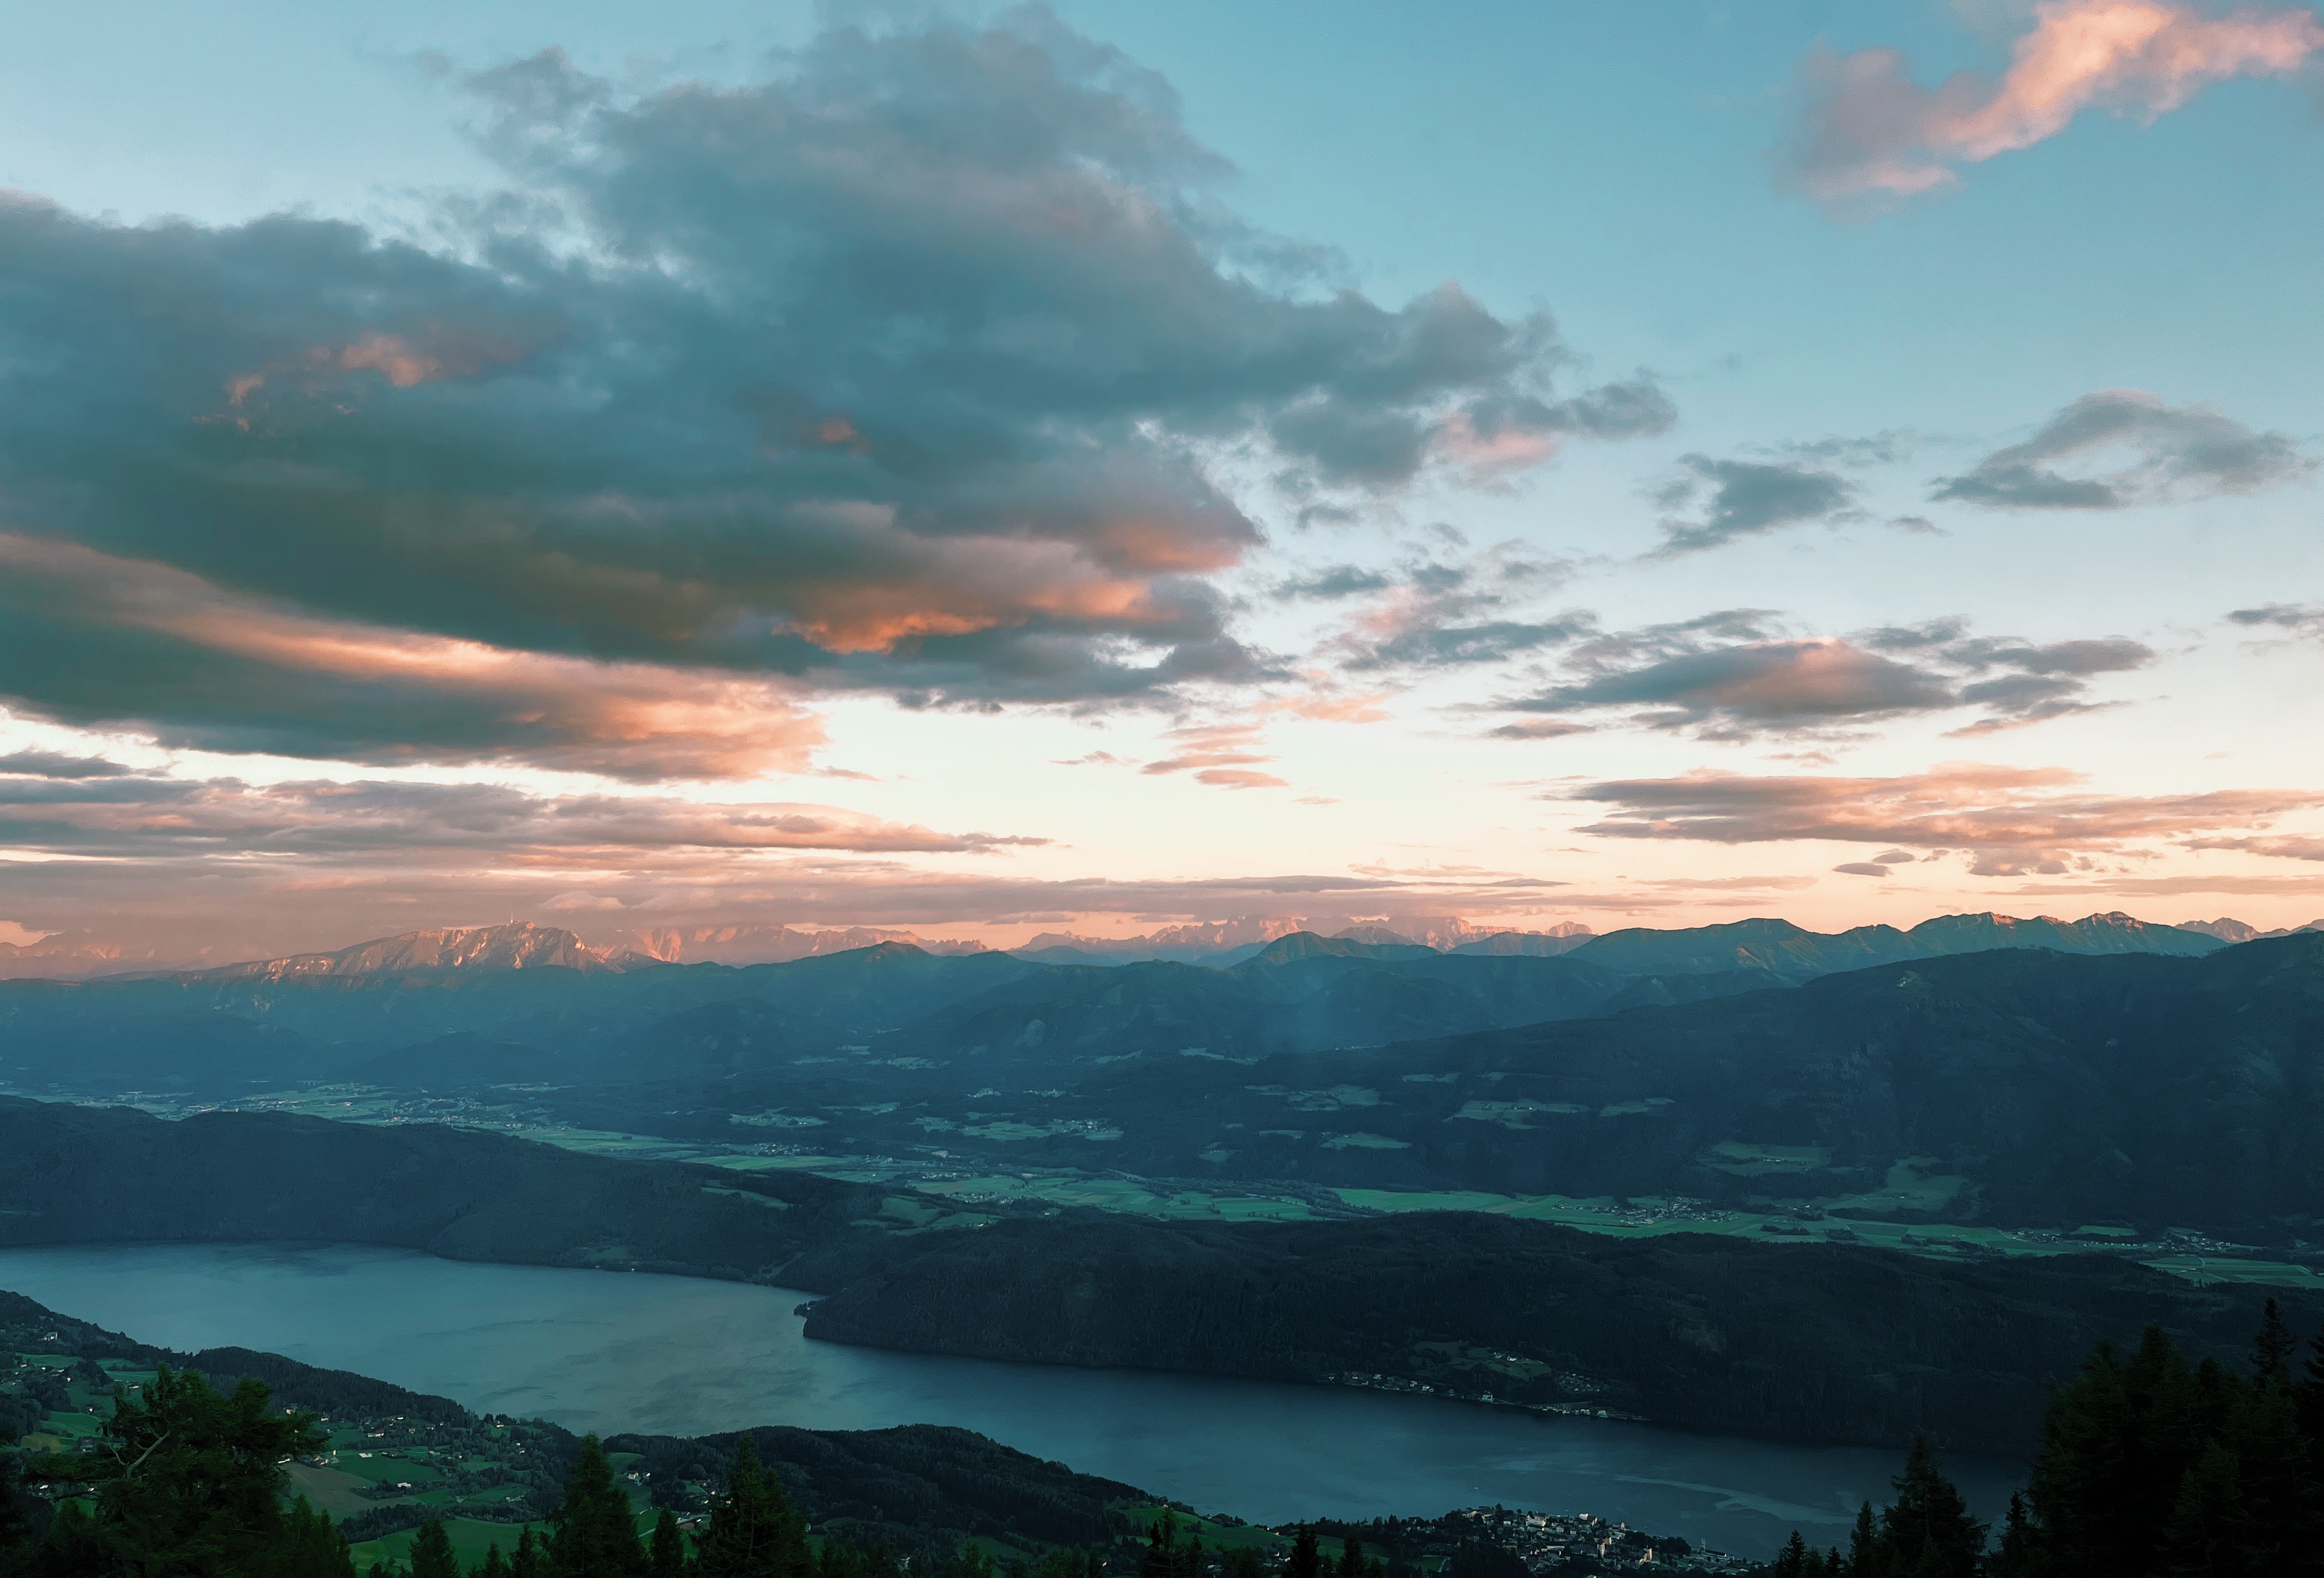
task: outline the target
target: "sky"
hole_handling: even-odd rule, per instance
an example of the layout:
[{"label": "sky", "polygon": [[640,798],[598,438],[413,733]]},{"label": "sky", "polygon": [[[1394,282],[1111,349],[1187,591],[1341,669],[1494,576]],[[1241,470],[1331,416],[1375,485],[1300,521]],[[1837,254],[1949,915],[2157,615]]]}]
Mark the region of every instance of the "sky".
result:
[{"label": "sky", "polygon": [[2316,260],[2324,253],[2324,19],[2307,7],[2091,0],[1704,5],[923,5],[93,3],[0,19],[0,947],[94,939],[131,957],[243,957],[431,927],[531,918],[606,938],[706,925],[881,926],[995,942],[1222,922],[1457,917],[1478,927],[1676,926],[1776,914],[1823,929],[1969,910],[2300,924],[2324,915],[2324,538],[2317,531]]}]

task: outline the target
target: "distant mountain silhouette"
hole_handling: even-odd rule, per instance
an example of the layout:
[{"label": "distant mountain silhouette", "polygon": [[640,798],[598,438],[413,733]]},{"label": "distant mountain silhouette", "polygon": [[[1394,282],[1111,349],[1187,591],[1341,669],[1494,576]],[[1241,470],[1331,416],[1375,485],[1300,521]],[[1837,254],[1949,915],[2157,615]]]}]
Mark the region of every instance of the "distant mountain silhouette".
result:
[{"label": "distant mountain silhouette", "polygon": [[1572,951],[1591,941],[1595,934],[1586,927],[1575,926],[1556,927],[1545,932],[1497,932],[1455,946],[1451,952],[1461,955],[1554,956]]},{"label": "distant mountain silhouette", "polygon": [[180,974],[190,981],[281,981],[359,977],[420,972],[485,972],[558,967],[586,973],[616,972],[651,961],[631,952],[593,948],[570,931],[525,921],[491,927],[423,930],[362,943],[340,950],[244,963]]},{"label": "distant mountain silhouette", "polygon": [[1885,925],[1857,927],[1839,934],[1819,934],[1778,918],[1755,918],[1700,927],[1671,930],[1627,929],[1592,938],[1572,952],[1574,957],[1634,974],[1704,974],[1734,970],[1758,970],[1788,981],[1907,960],[2015,948],[2038,948],[2079,955],[2129,953],[2198,955],[2228,945],[2217,935],[2144,923],[2121,913],[2097,914],[2071,923],[2047,917],[2022,919],[1987,913],[1937,917],[1904,931]]},{"label": "distant mountain silhouette", "polygon": [[2191,921],[2178,923],[2178,929],[2204,933],[2232,944],[2268,937],[2276,937],[2305,932],[2324,931],[2324,919],[2313,920],[2301,927],[2262,930],[2240,920],[2222,918],[2212,921]]},{"label": "distant mountain silhouette", "polygon": [[603,945],[615,951],[628,950],[663,963],[682,964],[712,963],[736,965],[777,963],[852,951],[891,942],[908,945],[936,955],[983,952],[983,944],[923,937],[915,932],[862,927],[835,929],[795,928],[777,924],[749,923],[598,932]]}]

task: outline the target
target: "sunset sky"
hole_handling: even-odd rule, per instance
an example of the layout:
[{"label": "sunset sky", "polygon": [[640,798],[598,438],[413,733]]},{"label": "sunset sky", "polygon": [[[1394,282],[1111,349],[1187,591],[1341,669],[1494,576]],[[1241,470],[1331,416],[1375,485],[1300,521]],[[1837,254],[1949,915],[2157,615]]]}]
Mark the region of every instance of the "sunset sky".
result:
[{"label": "sunset sky", "polygon": [[997,942],[1250,917],[1464,917],[1478,926],[1681,925],[1773,913],[1823,928],[1969,909],[2294,925],[2324,916],[2324,532],[2318,529],[2324,198],[2324,20],[2309,8],[2098,0],[1691,5],[1059,4],[1052,7],[90,2],[9,18],[0,85],[0,945],[80,931],[162,956],[239,956],[524,917],[596,935],[684,924],[876,925]]}]

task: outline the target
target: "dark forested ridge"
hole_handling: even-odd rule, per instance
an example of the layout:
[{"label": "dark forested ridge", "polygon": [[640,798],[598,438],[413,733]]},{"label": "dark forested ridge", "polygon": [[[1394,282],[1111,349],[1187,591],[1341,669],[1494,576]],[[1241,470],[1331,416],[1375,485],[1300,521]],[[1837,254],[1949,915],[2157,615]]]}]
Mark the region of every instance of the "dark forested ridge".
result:
[{"label": "dark forested ridge", "polygon": [[[803,1173],[741,1174],[682,1164],[603,1159],[516,1139],[438,1125],[364,1126],[280,1113],[213,1112],[170,1122],[127,1108],[97,1108],[0,1098],[0,1244],[149,1241],[345,1241],[409,1247],[457,1260],[651,1269],[733,1278],[773,1274],[801,1252],[879,1209],[877,1192]],[[290,1180],[328,1180],[328,1187],[300,1186]]]},{"label": "dark forested ridge", "polygon": [[[841,1270],[838,1291],[809,1308],[807,1334],[826,1340],[1023,1361],[1134,1366],[1302,1380],[1330,1380],[1618,1413],[1706,1429],[1891,1444],[1928,1430],[1950,1445],[2006,1453],[2026,1451],[2048,1380],[2068,1375],[2097,1341],[2129,1339],[2123,1311],[2145,1311],[2201,1354],[2236,1352],[2256,1320],[2262,1296],[2251,1287],[2202,1287],[2112,1258],[2075,1256],[1958,1265],[1862,1248],[1759,1245],[1698,1235],[1624,1240],[1473,1213],[1437,1213],[1379,1221],[1231,1227],[1100,1220],[1012,1222],[947,1240],[883,1269]],[[2301,1296],[2301,1319],[2324,1319],[2324,1294]]]},{"label": "dark forested ridge", "polygon": [[[2199,1228],[2259,1243],[2324,1237],[2324,934],[2304,934],[2186,957],[1998,951],[1825,975],[1803,986],[1435,1040],[1224,1065],[1197,1059],[1143,1060],[1085,1077],[1080,1103],[1119,1123],[1121,1164],[1164,1176],[1278,1177],[1410,1190],[1463,1188],[1506,1195],[1682,1195],[1721,1204],[1814,1200],[1838,1214],[1915,1210],[1923,1220],[2068,1227],[2091,1221]],[[1918,1204],[1866,1206],[1903,1166],[1922,1183]]]}]

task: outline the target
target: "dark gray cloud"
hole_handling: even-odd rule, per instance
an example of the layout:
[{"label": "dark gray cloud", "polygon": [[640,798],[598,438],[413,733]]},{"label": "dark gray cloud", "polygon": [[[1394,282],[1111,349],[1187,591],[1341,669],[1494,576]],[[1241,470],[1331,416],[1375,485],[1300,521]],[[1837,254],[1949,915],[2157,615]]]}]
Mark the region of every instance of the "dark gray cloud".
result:
[{"label": "dark gray cloud", "polygon": [[1514,710],[1561,716],[1622,709],[1634,724],[1730,741],[1764,734],[1812,734],[1902,716],[1978,708],[1986,715],[1953,733],[1972,735],[2031,724],[2104,705],[2087,699],[2091,677],[2140,668],[2155,655],[2142,643],[2119,637],[2038,644],[2008,639],[1970,636],[1961,620],[1876,629],[1841,638],[1791,635],[1772,611],[1738,608],[1677,623],[1599,633],[1575,642],[1565,654],[1566,681],[1501,704]]},{"label": "dark gray cloud", "polygon": [[[1649,380],[1567,391],[1553,376],[1572,359],[1546,316],[1499,317],[1452,284],[1392,307],[1316,274],[1318,256],[1237,222],[1208,189],[1226,166],[1191,137],[1163,80],[1029,10],[978,28],[941,22],[886,35],[835,30],[755,83],[626,95],[552,52],[460,79],[484,108],[479,136],[509,173],[509,192],[447,207],[440,250],[295,216],[231,227],[114,226],[23,198],[0,206],[0,287],[11,303],[0,380],[0,476],[20,535],[190,577],[205,599],[352,627],[362,641],[405,634],[545,658],[777,684],[785,696],[862,688],[929,705],[1110,702],[1279,675],[1277,660],[1241,643],[1210,579],[1259,543],[1260,531],[1204,468],[1213,449],[1257,448],[1320,484],[1395,489],[1428,466],[1471,472],[1538,461],[1563,440],[1661,430],[1670,407]],[[371,748],[325,720],[362,702],[343,674],[314,675],[327,631],[257,653],[206,626],[117,628],[106,600],[77,595],[0,651],[0,694],[60,718],[143,724],[198,743],[331,756]],[[590,761],[589,726],[524,735],[521,703],[453,701],[430,716],[434,681],[405,678],[390,733],[427,759]],[[677,771],[724,771],[741,759],[678,750]],[[181,705],[177,667],[198,669],[207,700]],[[653,751],[637,747],[616,765],[650,777]]]},{"label": "dark gray cloud", "polygon": [[2275,604],[2232,611],[2227,617],[2235,623],[2255,630],[2279,632],[2285,637],[2302,639],[2324,639],[2324,604]]},{"label": "dark gray cloud", "polygon": [[1461,561],[1417,558],[1400,566],[1351,626],[1326,645],[1326,654],[1351,672],[1457,668],[1494,662],[1572,642],[1597,630],[1595,617],[1580,610],[1548,615],[1526,615],[1520,611],[1565,583],[1573,568],[1567,561],[1536,558],[1519,544],[1508,542]]},{"label": "dark gray cloud", "polygon": [[1333,600],[1385,591],[1397,583],[1395,577],[1384,571],[1344,564],[1327,568],[1278,582],[1271,590],[1276,596],[1295,599]]},{"label": "dark gray cloud", "polygon": [[1777,453],[1797,459],[1858,467],[1891,465],[1907,458],[1920,442],[1920,436],[1905,430],[1889,429],[1861,437],[1834,436],[1820,439],[1787,441],[1775,447]]},{"label": "dark gray cloud", "polygon": [[102,758],[71,756],[60,752],[27,749],[0,755],[0,777],[33,777],[64,781],[130,776],[135,770]]},{"label": "dark gray cloud", "polygon": [[1595,732],[1592,726],[1565,719],[1544,717],[1529,717],[1499,725],[1485,732],[1489,738],[1530,741],[1552,740]]},{"label": "dark gray cloud", "polygon": [[[1811,523],[1836,525],[1866,518],[1858,506],[1859,490],[1856,484],[1820,466],[1794,462],[1755,462],[1691,454],[1680,457],[1681,473],[1656,493],[1656,503],[1672,513],[1661,521],[1665,539],[1657,553],[1669,556],[1711,549],[1744,537],[1766,534],[1790,526]],[[1700,515],[1692,519],[1676,512],[1700,508]]]},{"label": "dark gray cloud", "polygon": [[[2315,466],[2285,434],[2259,431],[2205,405],[2171,407],[2151,393],[2135,390],[2107,390],[2084,395],[2059,412],[2028,440],[1994,451],[1961,475],[1940,479],[1931,497],[1991,509],[2112,510],[2172,500],[2247,494],[2308,476]],[[2060,468],[2062,462],[2098,462],[2127,449],[2134,457],[2111,468],[2072,475]]]},{"label": "dark gray cloud", "polygon": [[1882,878],[1887,877],[1890,873],[1889,868],[1886,865],[1871,862],[1848,862],[1831,867],[1832,871],[1839,873]]}]

